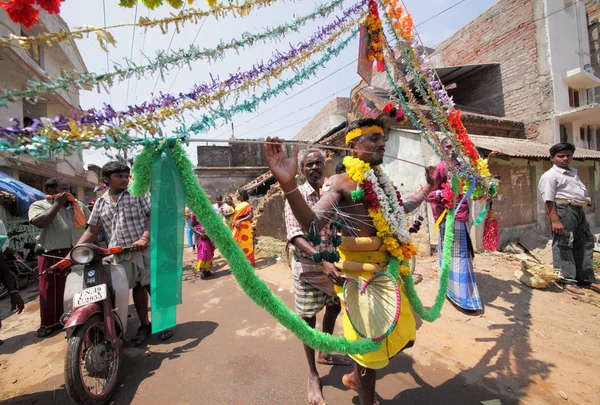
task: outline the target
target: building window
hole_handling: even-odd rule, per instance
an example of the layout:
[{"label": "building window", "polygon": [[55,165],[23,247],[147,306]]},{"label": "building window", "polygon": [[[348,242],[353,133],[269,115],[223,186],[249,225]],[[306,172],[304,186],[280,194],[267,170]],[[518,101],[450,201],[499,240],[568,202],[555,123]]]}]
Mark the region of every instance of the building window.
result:
[{"label": "building window", "polygon": [[[43,48],[39,43],[35,42],[30,45],[30,46],[27,50],[28,53],[33,60],[42,68],[44,68],[43,59]],[[28,36],[22,29],[21,31],[21,36]]]},{"label": "building window", "polygon": [[578,90],[573,89],[569,87],[569,103],[570,107],[579,107],[580,105],[580,95]]},{"label": "building window", "polygon": [[596,150],[600,150],[600,129],[597,129],[596,132]]},{"label": "building window", "polygon": [[585,129],[584,127],[580,127],[580,139],[581,141],[585,141]]},{"label": "building window", "polygon": [[561,143],[565,143],[568,142],[568,138],[567,129],[565,125],[560,125],[560,141]]},{"label": "building window", "polygon": [[587,129],[587,148],[591,150],[592,148],[592,144],[593,128],[590,126],[588,126]]}]

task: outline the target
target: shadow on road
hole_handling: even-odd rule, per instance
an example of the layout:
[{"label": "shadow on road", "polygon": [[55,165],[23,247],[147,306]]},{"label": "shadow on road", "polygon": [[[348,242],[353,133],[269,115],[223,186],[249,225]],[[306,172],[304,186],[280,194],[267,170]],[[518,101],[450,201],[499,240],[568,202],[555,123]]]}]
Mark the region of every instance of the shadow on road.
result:
[{"label": "shadow on road", "polygon": [[[153,344],[148,348],[129,348],[124,350],[122,354],[122,364],[120,372],[120,383],[119,388],[109,403],[118,404],[130,404],[135,396],[141,383],[147,378],[151,377],[160,367],[164,360],[175,360],[198,346],[201,341],[212,334],[218,326],[216,322],[206,321],[192,321],[175,326],[175,335],[167,341],[161,343],[171,345],[186,342],[165,353],[151,351],[153,346],[160,343],[156,336],[149,338],[149,343]],[[45,391],[32,394],[25,394],[8,400],[2,403],[8,405],[22,405],[37,404],[41,405],[68,404],[72,403],[65,389],[63,375],[56,379],[62,384],[52,391]]]},{"label": "shadow on road", "polygon": [[[493,343],[492,347],[483,355],[475,365],[452,376],[441,384],[431,385],[427,374],[416,372],[425,367],[416,365],[410,349],[393,358],[387,368],[378,371],[378,380],[389,374],[406,374],[398,379],[411,380],[419,387],[404,389],[400,383],[398,389],[399,393],[391,399],[380,398],[381,405],[407,404],[477,404],[483,400],[499,399],[503,405],[519,403],[526,393],[524,389],[536,379],[546,379],[554,365],[533,358],[529,337],[531,324],[530,305],[533,291],[516,280],[499,280],[486,273],[477,273],[477,280],[482,300],[487,307],[502,312],[507,319],[505,324],[490,323],[488,328],[497,332],[497,337],[489,338],[474,338],[473,344],[482,343]],[[333,367],[328,375],[323,376],[322,381],[324,385],[330,385],[342,390],[347,390],[341,383],[342,376],[351,370],[343,367]],[[440,376],[440,371],[447,367],[441,362],[437,368],[435,361],[430,365],[431,373]],[[456,311],[451,305],[445,305],[443,311]],[[358,404],[358,397],[354,396],[353,403]],[[420,333],[427,333],[426,325]],[[500,296],[504,302],[495,302]],[[419,334],[415,344],[419,346]]]}]

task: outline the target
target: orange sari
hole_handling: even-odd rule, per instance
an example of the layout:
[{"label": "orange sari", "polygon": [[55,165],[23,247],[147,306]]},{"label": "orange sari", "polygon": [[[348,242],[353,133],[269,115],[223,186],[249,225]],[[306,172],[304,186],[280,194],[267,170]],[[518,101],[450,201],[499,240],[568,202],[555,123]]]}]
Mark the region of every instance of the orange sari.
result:
[{"label": "orange sari", "polygon": [[241,222],[239,228],[235,226],[238,222],[239,218],[243,218],[252,212],[252,206],[247,202],[242,202],[236,205],[232,223],[233,225],[233,237],[243,251],[247,258],[254,267],[255,265],[255,261],[253,240],[252,227],[252,220],[248,221],[248,220]]}]

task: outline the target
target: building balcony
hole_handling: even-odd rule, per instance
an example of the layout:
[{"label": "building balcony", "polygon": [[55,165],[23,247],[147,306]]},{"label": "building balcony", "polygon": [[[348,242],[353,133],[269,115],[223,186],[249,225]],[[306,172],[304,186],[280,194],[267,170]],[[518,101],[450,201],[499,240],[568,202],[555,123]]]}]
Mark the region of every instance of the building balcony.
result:
[{"label": "building balcony", "polygon": [[578,122],[584,125],[600,125],[600,103],[594,103],[586,105],[558,113],[556,116],[560,124],[565,124],[573,122]]},{"label": "building balcony", "polygon": [[600,79],[593,74],[588,72],[581,68],[576,68],[566,72],[563,82],[569,87],[575,89],[583,89],[594,88],[600,86]]}]

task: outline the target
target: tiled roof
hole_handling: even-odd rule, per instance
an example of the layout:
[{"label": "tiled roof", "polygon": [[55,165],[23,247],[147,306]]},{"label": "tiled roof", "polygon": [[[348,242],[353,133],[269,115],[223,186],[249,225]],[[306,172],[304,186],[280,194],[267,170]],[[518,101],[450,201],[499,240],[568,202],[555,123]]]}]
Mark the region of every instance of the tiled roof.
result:
[{"label": "tiled roof", "polygon": [[[469,135],[476,147],[491,150],[496,150],[505,155],[513,157],[534,158],[544,158],[549,159],[549,150],[552,145],[536,141],[525,139],[520,139],[491,136]],[[575,159],[587,159],[600,160],[600,151],[577,148],[574,155]]]}]

